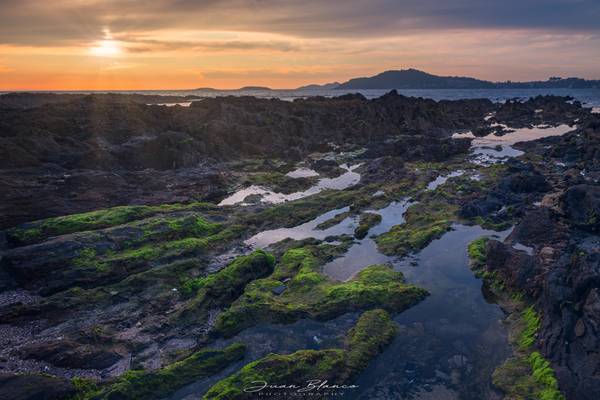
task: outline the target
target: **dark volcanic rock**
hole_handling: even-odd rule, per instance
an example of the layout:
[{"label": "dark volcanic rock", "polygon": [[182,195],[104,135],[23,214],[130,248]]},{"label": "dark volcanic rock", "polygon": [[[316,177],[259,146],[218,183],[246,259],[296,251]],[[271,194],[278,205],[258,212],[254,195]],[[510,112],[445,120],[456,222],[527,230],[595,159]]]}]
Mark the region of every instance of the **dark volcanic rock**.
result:
[{"label": "dark volcanic rock", "polygon": [[150,169],[138,171],[124,170],[118,171],[67,169],[51,165],[38,168],[14,169],[0,170],[0,180],[4,186],[0,194],[0,228],[12,226],[22,222],[62,215],[77,213],[120,205],[132,205],[139,204],[154,205],[177,202],[186,202],[202,200],[215,200],[226,193],[227,183],[227,176],[210,167],[184,168],[161,171]]},{"label": "dark volcanic rock", "polygon": [[549,209],[545,207],[540,207],[528,211],[523,217],[520,223],[515,226],[508,238],[509,241],[518,242],[527,245],[534,245],[537,243],[554,243],[567,240],[564,224],[561,223],[559,218]]},{"label": "dark volcanic rock", "polygon": [[550,187],[543,175],[534,169],[531,164],[513,161],[509,161],[509,175],[503,179],[500,185],[500,189],[515,193],[521,193],[544,192],[548,191]]},{"label": "dark volcanic rock", "polygon": [[507,101],[500,106],[491,120],[500,123],[516,128],[526,127],[543,124],[556,125],[564,123],[567,121],[573,121],[586,115],[579,102],[571,102],[572,98],[568,97],[554,96],[546,96],[540,95],[521,102],[519,99]]},{"label": "dark volcanic rock", "polygon": [[[600,141],[600,125],[592,120],[579,130],[557,138],[548,138],[523,146],[537,157],[534,175],[528,174],[526,185],[523,177],[503,183],[507,190],[526,191],[530,189],[543,190],[550,189],[539,207],[525,207],[525,215],[504,243],[488,241],[487,269],[498,272],[508,287],[525,294],[534,301],[542,317],[542,322],[537,341],[538,348],[551,362],[557,374],[560,387],[568,399],[589,400],[600,398],[600,239],[597,235],[600,187],[597,178],[600,168],[597,158]],[[515,241],[534,248],[532,257],[510,246]],[[566,174],[556,163],[573,165]]]},{"label": "dark volcanic rock", "polygon": [[415,132],[410,136],[406,135],[393,140],[373,144],[369,146],[367,151],[364,156],[368,158],[373,158],[387,156],[401,157],[406,160],[442,161],[447,159],[452,156],[462,153],[467,153],[470,147],[470,139],[451,139],[444,136],[448,135],[443,133],[438,136],[434,135],[428,135],[423,132]]},{"label": "dark volcanic rock", "polygon": [[571,186],[566,192],[563,199],[565,211],[575,225],[593,232],[600,232],[600,186],[595,186],[584,184],[580,185]]},{"label": "dark volcanic rock", "polygon": [[[233,96],[205,99],[193,102],[190,107],[168,107],[146,104],[161,100],[135,95],[22,95],[0,96],[0,180],[6,189],[0,195],[0,228],[35,219],[84,211],[116,205],[180,201],[220,197],[226,186],[208,165],[215,166],[215,162],[250,157],[300,159],[308,153],[327,151],[336,146],[367,147],[367,157],[395,156],[407,159],[442,160],[468,150],[469,140],[450,140],[451,133],[458,130],[486,129],[492,121],[485,121],[483,116],[497,110],[497,120],[520,123],[533,114],[538,123],[564,123],[587,113],[580,105],[566,103],[564,98],[549,96],[497,105],[486,99],[443,101],[404,97],[393,91],[379,98],[368,100],[363,95],[346,95],[335,98],[318,97],[288,101]],[[536,113],[537,108],[543,108],[544,112]]]},{"label": "dark volcanic rock", "polygon": [[0,398],[4,399],[19,400],[54,400],[65,399],[75,394],[75,389],[70,381],[45,375],[32,375],[0,374]]},{"label": "dark volcanic rock", "polygon": [[[470,128],[480,124],[484,114],[495,106],[488,100],[436,101],[404,97],[393,92],[371,101],[359,95],[347,95],[336,98],[308,98],[292,102],[248,97],[227,97],[207,99],[192,103],[191,107],[167,107],[144,104],[138,97],[114,95],[41,96],[37,101],[35,96],[1,96],[4,102],[11,101],[12,107],[0,106],[0,180],[5,189],[0,194],[0,228],[31,220],[127,204],[152,204],[216,198],[223,194],[226,185],[221,174],[214,169],[215,161],[236,159],[242,157],[274,157],[298,160],[311,151],[328,151],[333,145],[372,146],[374,154],[389,151],[398,156],[440,160],[467,149],[468,142],[448,139],[453,130]],[[324,166],[318,170],[328,176],[340,172],[336,165],[328,171]],[[375,144],[395,136],[394,145],[379,147]]]},{"label": "dark volcanic rock", "polygon": [[483,195],[476,198],[464,204],[459,212],[460,215],[466,218],[471,218],[479,216],[487,218],[495,222],[499,222],[506,217],[504,213],[508,207],[511,207],[513,216],[521,213],[524,206],[533,202],[535,198],[548,191],[551,187],[548,183],[543,175],[539,172],[529,163],[525,163],[518,160],[508,160],[508,171],[496,187],[492,188]]},{"label": "dark volcanic rock", "polygon": [[85,369],[96,369],[98,370],[110,367],[122,358],[122,355],[109,349],[100,349],[94,346],[78,343],[73,341],[61,340],[30,344],[20,349],[20,358],[27,359],[43,360],[59,367]]},{"label": "dark volcanic rock", "polygon": [[522,252],[516,251],[510,246],[497,241],[491,240],[487,246],[487,256],[488,260],[487,267],[490,271],[494,271],[498,272],[504,277],[518,287],[527,287],[535,276],[535,266],[533,257]]},{"label": "dark volcanic rock", "polygon": [[[143,162],[138,165],[127,157],[127,147],[136,149],[138,161],[153,157],[159,159],[159,168],[185,165],[201,158],[231,159],[237,156],[274,155],[278,156],[321,149],[329,143],[345,144],[352,141],[358,144],[365,144],[416,129],[427,133],[469,128],[479,124],[484,113],[494,106],[489,100],[467,100],[456,102],[437,102],[430,100],[409,98],[391,93],[378,99],[368,100],[361,96],[345,96],[329,99],[321,98],[303,99],[292,102],[246,97],[229,97],[209,99],[193,103],[190,108],[150,106],[121,98],[90,95],[73,99],[63,103],[46,104],[32,109],[0,109],[0,137],[3,151],[0,166],[7,168],[18,166],[36,166],[50,162],[69,168],[98,168],[115,170],[123,167],[140,169],[149,166]],[[180,149],[185,149],[180,159],[169,159],[178,155]],[[168,154],[163,161],[157,151]]]}]

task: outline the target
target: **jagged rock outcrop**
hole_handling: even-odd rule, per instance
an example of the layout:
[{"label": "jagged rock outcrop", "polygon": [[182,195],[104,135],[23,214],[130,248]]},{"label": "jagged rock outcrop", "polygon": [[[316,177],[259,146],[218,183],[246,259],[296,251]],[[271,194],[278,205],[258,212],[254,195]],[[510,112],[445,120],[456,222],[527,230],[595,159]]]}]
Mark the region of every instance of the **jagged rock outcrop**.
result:
[{"label": "jagged rock outcrop", "polygon": [[[349,94],[333,98],[317,97],[287,101],[249,97],[229,97],[209,98],[193,102],[190,107],[168,107],[145,104],[157,102],[156,96],[126,95],[14,95],[0,96],[0,180],[6,189],[0,193],[0,228],[30,220],[123,204],[156,204],[168,201],[186,201],[190,199],[209,199],[221,196],[229,183],[219,162],[257,156],[298,160],[310,152],[326,152],[334,146],[367,147],[367,157],[391,155],[409,160],[416,159],[440,161],[467,150],[469,142],[450,140],[450,134],[457,130],[476,130],[490,125],[494,120],[484,120],[485,115],[496,110],[498,121],[516,123],[534,114],[536,123],[564,123],[586,114],[581,105],[567,103],[560,97],[539,97],[524,103],[495,104],[486,99],[443,101],[404,97],[393,91],[372,101],[359,94]],[[536,114],[537,106],[546,111]]]},{"label": "jagged rock outcrop", "polygon": [[[600,395],[600,240],[598,233],[598,214],[600,186],[596,177],[599,171],[596,155],[600,142],[600,130],[597,122],[592,121],[578,132],[569,133],[559,138],[550,138],[522,146],[538,156],[537,167],[544,176],[546,194],[539,207],[528,206],[521,221],[503,243],[491,239],[487,245],[486,267],[488,271],[498,273],[502,280],[510,289],[524,294],[534,302],[542,317],[542,321],[537,340],[538,346],[544,356],[550,360],[556,372],[560,387],[568,399],[587,400],[598,399]],[[515,244],[527,246],[532,250],[529,254]]]}]

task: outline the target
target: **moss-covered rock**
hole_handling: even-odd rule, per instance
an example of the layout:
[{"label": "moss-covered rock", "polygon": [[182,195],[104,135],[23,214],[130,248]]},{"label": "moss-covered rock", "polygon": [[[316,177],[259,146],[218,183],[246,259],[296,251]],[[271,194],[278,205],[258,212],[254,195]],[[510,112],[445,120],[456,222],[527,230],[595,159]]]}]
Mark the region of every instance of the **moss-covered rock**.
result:
[{"label": "moss-covered rock", "polygon": [[392,341],[397,332],[397,327],[387,312],[381,309],[374,309],[363,313],[353,328],[348,332],[345,343],[348,350],[348,362],[352,369],[357,370],[362,370],[368,365],[369,361],[382,352],[383,348]]},{"label": "moss-covered rock", "polygon": [[455,219],[455,213],[458,208],[451,204],[441,201],[435,201],[428,204],[419,203],[412,206],[408,209],[405,215],[405,223],[393,227],[387,232],[378,236],[375,240],[380,250],[387,255],[392,255],[403,256],[423,248],[433,240],[440,237],[451,228],[452,221]]},{"label": "moss-covered rock", "polygon": [[428,294],[425,290],[406,284],[402,274],[385,265],[376,265],[365,268],[350,281],[341,283],[333,281],[321,273],[319,259],[315,255],[319,250],[313,246],[288,250],[277,263],[274,271],[268,278],[256,280],[248,285],[242,296],[234,302],[230,308],[221,314],[217,320],[213,333],[230,336],[250,326],[263,322],[290,323],[305,317],[321,320],[331,319],[350,311],[378,308],[383,308],[391,312],[400,312],[421,300]]},{"label": "moss-covered rock", "polygon": [[519,400],[565,400],[564,396],[560,391],[554,370],[548,361],[537,351],[533,351],[529,347],[525,349],[521,348],[511,357],[493,372],[492,379],[493,384],[504,392],[508,398]]},{"label": "moss-covered rock", "polygon": [[72,400],[112,399],[131,400],[161,399],[178,389],[199,379],[213,375],[232,363],[243,358],[246,350],[243,344],[236,343],[231,345],[223,350],[213,350],[209,349],[199,351],[182,360],[155,371],[131,370],[114,380],[98,386],[92,382],[82,379],[74,379],[74,385],[79,389],[79,393]]},{"label": "moss-covered rock", "polygon": [[468,247],[468,252],[472,267],[476,275],[484,280],[485,284],[492,289],[505,309],[510,310],[507,320],[510,333],[509,337],[513,348],[513,355],[494,371],[492,377],[493,384],[504,392],[508,398],[518,400],[564,400],[564,395],[560,392],[554,370],[550,364],[534,347],[540,327],[541,319],[534,306],[526,303],[522,294],[508,292],[502,278],[497,271],[489,271],[486,267],[488,238],[482,237],[471,242]]},{"label": "moss-covered rock", "polygon": [[[450,229],[453,223],[476,224],[488,229],[501,230],[509,226],[513,219],[510,203],[504,210],[506,215],[500,216],[502,200],[496,200],[498,212],[488,215],[463,212],[470,203],[485,203],[487,195],[494,190],[498,191],[497,186],[506,172],[506,166],[499,164],[477,167],[462,160],[456,160],[442,167],[449,171],[464,170],[462,175],[452,177],[434,190],[426,190],[417,192],[412,199],[416,202],[405,213],[405,222],[393,227],[387,232],[378,236],[375,240],[380,251],[388,255],[404,256],[412,252],[418,251],[426,246],[433,240],[441,236]],[[428,163],[411,163],[406,165],[416,171],[443,168],[439,165]],[[501,194],[494,192],[496,196],[502,198]],[[477,179],[472,178],[477,175]]]},{"label": "moss-covered rock", "polygon": [[[467,215],[461,211],[465,204],[485,197],[490,190],[501,180],[506,168],[500,164],[487,167],[479,167],[476,172],[472,170],[468,173],[448,179],[444,184],[439,186],[434,190],[428,190],[420,192],[413,198],[415,202],[405,213],[405,222],[392,228],[387,232],[380,235],[375,239],[379,249],[386,255],[404,256],[412,252],[418,251],[425,247],[433,240],[441,236],[450,229],[453,223],[477,224],[490,229],[500,230],[505,228],[510,221],[509,217],[502,219],[478,215]],[[462,169],[467,167],[473,169],[473,165],[456,164],[454,168]],[[413,168],[431,167],[426,165],[413,164]],[[474,173],[478,176],[477,180],[471,178]]]},{"label": "moss-covered rock", "polygon": [[7,231],[9,240],[14,240],[21,244],[29,244],[39,242],[53,236],[58,236],[70,233],[100,229],[123,224],[162,213],[169,213],[178,211],[203,210],[216,207],[209,203],[191,203],[189,204],[167,204],[155,206],[140,205],[136,206],[121,206],[78,214],[56,217],[34,222],[27,223]]},{"label": "moss-covered rock", "polygon": [[362,214],[361,215],[359,221],[359,226],[355,229],[354,234],[357,239],[361,239],[365,237],[368,233],[370,228],[380,223],[382,219],[381,215],[375,213],[367,212]]},{"label": "moss-covered rock", "polygon": [[[222,218],[218,219],[214,211],[178,211],[168,214],[164,213],[113,227],[70,234],[50,239],[42,243],[9,249],[3,256],[3,266],[16,285],[48,295],[72,287],[92,288],[113,283],[132,275],[186,258],[203,255],[217,251],[239,237],[243,231],[241,227]],[[178,209],[184,206],[161,206],[160,210]]]},{"label": "moss-covered rock", "polygon": [[315,228],[319,230],[325,230],[337,225],[343,221],[347,218],[352,216],[354,213],[351,211],[346,211],[340,213],[329,219],[317,225]]},{"label": "moss-covered rock", "polygon": [[238,372],[214,385],[204,396],[205,400],[224,400],[251,399],[256,398],[258,390],[263,384],[278,385],[286,385],[288,388],[268,389],[269,392],[281,391],[281,395],[297,393],[298,388],[305,388],[311,381],[319,383],[325,381],[330,385],[349,385],[359,372],[367,366],[369,361],[379,354],[383,349],[394,337],[397,331],[396,325],[385,311],[378,309],[365,312],[347,335],[344,349],[308,350],[303,350],[287,355],[272,354],[246,365]]},{"label": "moss-covered rock", "polygon": [[469,258],[471,262],[472,267],[476,268],[484,265],[486,261],[487,257],[487,253],[486,246],[489,238],[485,237],[481,237],[469,243],[468,248],[468,252]]},{"label": "moss-covered rock", "polygon": [[195,296],[192,300],[176,318],[192,319],[199,317],[204,317],[209,309],[228,305],[236,299],[244,290],[247,284],[272,272],[275,262],[274,256],[262,250],[257,250],[249,255],[237,257],[232,263],[217,272],[202,278],[190,279],[183,282],[182,287],[185,293]]}]

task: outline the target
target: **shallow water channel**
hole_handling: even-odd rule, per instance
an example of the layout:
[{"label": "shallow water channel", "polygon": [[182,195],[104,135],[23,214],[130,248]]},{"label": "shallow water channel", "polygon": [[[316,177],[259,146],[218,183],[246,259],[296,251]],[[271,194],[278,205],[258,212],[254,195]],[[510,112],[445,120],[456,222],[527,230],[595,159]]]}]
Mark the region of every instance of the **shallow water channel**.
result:
[{"label": "shallow water channel", "polygon": [[[237,191],[220,202],[219,206],[229,206],[238,204],[243,206],[248,204],[243,201],[249,196],[260,196],[261,203],[276,204],[296,200],[315,194],[327,189],[338,190],[342,190],[357,184],[360,180],[360,174],[355,171],[361,164],[351,165],[343,164],[339,166],[346,171],[335,178],[321,178],[315,185],[304,191],[287,194],[275,192],[261,186],[253,185]],[[303,168],[300,168],[287,174],[289,176],[293,178],[309,177],[318,175],[314,170]]]},{"label": "shallow water channel", "polygon": [[469,267],[467,248],[469,242],[483,235],[494,236],[503,239],[509,232],[498,233],[485,230],[477,226],[454,225],[452,230],[430,244],[418,254],[416,266],[406,260],[393,263],[395,269],[403,272],[408,281],[429,291],[430,296],[420,303],[395,317],[401,328],[400,333],[382,355],[375,359],[357,381],[358,391],[347,394],[346,398],[357,399],[481,399],[494,398],[489,384],[491,373],[510,353],[506,332],[502,325],[503,313],[499,307],[486,299],[481,280],[475,278]]},{"label": "shallow water channel", "polygon": [[471,144],[472,148],[472,162],[482,165],[487,165],[508,160],[508,158],[520,156],[523,152],[512,147],[515,143],[530,141],[546,137],[562,135],[574,129],[568,125],[564,124],[553,127],[545,126],[535,126],[531,128],[521,128],[515,129],[502,125],[506,129],[514,130],[513,131],[500,136],[493,134],[494,133],[481,137],[476,137],[470,132],[453,134],[453,138],[474,138]]}]

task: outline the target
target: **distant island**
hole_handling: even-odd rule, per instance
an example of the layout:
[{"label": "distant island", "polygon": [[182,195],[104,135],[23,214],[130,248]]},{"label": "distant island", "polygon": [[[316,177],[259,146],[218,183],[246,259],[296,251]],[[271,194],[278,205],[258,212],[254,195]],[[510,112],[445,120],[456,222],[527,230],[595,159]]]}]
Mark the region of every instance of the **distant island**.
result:
[{"label": "distant island", "polygon": [[566,88],[572,89],[595,88],[600,88],[600,80],[589,80],[573,77],[566,78],[552,77],[545,81],[517,82],[508,81],[504,82],[493,82],[469,77],[447,76],[438,76],[411,68],[404,70],[391,70],[369,77],[354,78],[342,83],[331,83],[323,85],[308,85],[297,88],[297,90],[334,89],[346,90],[363,89],[506,89],[533,89]]},{"label": "distant island", "polygon": [[264,91],[268,91],[272,90],[271,88],[264,86],[245,86],[238,89],[240,91],[252,91],[250,90],[259,91],[257,90]]},{"label": "distant island", "polygon": [[331,82],[333,83],[321,84],[323,85],[316,84],[312,84],[299,87],[295,90],[308,90],[325,89],[323,90],[337,89],[342,84],[338,82]]},{"label": "distant island", "polygon": [[[376,89],[390,90],[395,89],[561,89],[600,89],[600,80],[588,80],[576,77],[565,78],[554,76],[545,81],[514,82],[516,81],[493,82],[470,77],[456,76],[439,76],[415,69],[411,68],[403,70],[393,70],[385,71],[374,76],[353,78],[345,82],[334,82],[323,84],[310,84],[298,87],[292,90],[304,91],[327,90],[353,90]],[[250,91],[270,91],[283,89],[274,89],[264,86],[245,86],[238,89],[218,89],[205,87],[193,89],[199,91],[222,91],[227,92]]]},{"label": "distant island", "polygon": [[213,92],[222,91],[233,91],[231,92],[240,91],[269,91],[274,90],[270,88],[265,86],[245,86],[237,89],[220,89],[209,87],[203,87],[194,89],[192,90],[199,91],[215,91]]}]

